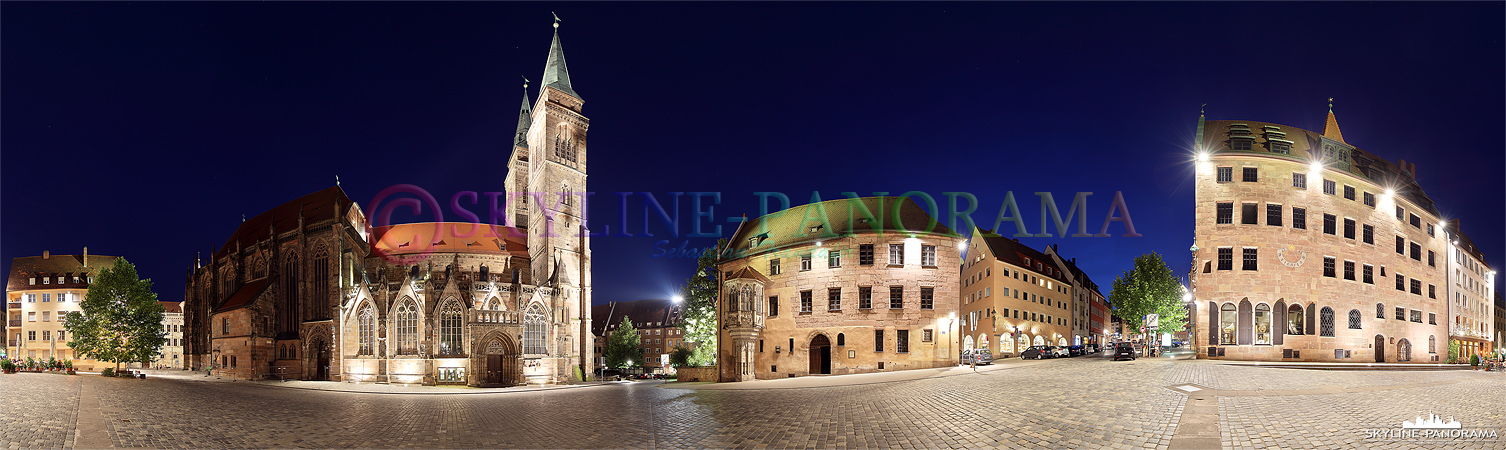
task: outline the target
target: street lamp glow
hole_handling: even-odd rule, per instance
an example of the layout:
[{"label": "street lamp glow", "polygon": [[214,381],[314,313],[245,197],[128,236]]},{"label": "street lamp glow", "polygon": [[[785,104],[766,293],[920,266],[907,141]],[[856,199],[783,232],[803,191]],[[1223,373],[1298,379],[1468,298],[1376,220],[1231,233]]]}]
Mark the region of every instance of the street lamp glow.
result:
[{"label": "street lamp glow", "polygon": [[1318,172],[1322,170],[1323,166],[1322,162],[1319,160],[1315,160],[1310,163],[1310,172]]},{"label": "street lamp glow", "polygon": [[959,250],[964,250],[966,249],[968,244],[967,241],[960,241],[958,245]]},{"label": "street lamp glow", "polygon": [[1395,193],[1394,189],[1389,188],[1385,190],[1385,195],[1389,197],[1395,195]]},{"label": "street lamp glow", "polygon": [[1200,162],[1206,162],[1209,160],[1209,156],[1208,152],[1204,151],[1197,152],[1197,160]]},{"label": "street lamp glow", "polygon": [[682,303],[684,299],[683,296],[679,295],[675,295],[672,297],[672,301],[677,304]]}]

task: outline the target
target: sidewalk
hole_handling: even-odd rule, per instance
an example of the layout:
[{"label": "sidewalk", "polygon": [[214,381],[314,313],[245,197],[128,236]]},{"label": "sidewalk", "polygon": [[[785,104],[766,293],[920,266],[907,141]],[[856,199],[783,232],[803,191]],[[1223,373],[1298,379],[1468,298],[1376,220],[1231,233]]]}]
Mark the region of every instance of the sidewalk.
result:
[{"label": "sidewalk", "polygon": [[[667,389],[716,390],[747,390],[794,389],[862,385],[917,380],[922,379],[966,375],[974,375],[974,369],[968,366],[932,368],[843,375],[817,375],[769,380],[757,380],[741,382],[666,382],[658,387]],[[1042,364],[1049,364],[1053,360],[1023,360],[1017,357],[995,360],[993,364],[977,366],[975,375],[985,375],[996,371]],[[1100,356],[1100,353],[1079,358]]]},{"label": "sidewalk", "polygon": [[276,388],[314,390],[318,391],[387,394],[452,395],[465,394],[504,394],[580,388],[619,384],[628,382],[586,382],[564,385],[536,386],[521,386],[494,388],[481,388],[465,386],[431,386],[371,383],[354,383],[323,381],[283,380],[237,380],[215,376],[206,376],[203,372],[176,370],[134,369],[146,374],[148,379],[161,378],[199,382],[215,382],[242,383]]}]

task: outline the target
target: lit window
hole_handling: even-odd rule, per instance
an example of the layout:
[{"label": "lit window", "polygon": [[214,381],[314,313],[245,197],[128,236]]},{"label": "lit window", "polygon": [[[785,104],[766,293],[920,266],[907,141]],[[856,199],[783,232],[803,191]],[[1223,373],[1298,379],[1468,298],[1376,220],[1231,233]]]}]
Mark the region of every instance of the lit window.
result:
[{"label": "lit window", "polygon": [[904,244],[889,244],[889,265],[904,265]]},{"label": "lit window", "polygon": [[1336,182],[1332,180],[1323,180],[1323,190],[1324,194],[1331,195],[1336,195]]},{"label": "lit window", "polygon": [[1306,174],[1302,173],[1294,173],[1292,178],[1293,182],[1292,187],[1302,189],[1307,189]]},{"label": "lit window", "polygon": [[1221,183],[1226,182],[1232,182],[1232,167],[1217,167],[1217,182]]}]

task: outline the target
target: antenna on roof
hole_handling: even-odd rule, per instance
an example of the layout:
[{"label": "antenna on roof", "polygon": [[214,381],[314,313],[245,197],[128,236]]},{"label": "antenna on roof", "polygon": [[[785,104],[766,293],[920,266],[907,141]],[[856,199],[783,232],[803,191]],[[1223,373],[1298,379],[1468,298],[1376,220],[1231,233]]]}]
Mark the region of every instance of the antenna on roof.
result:
[{"label": "antenna on roof", "polygon": [[1206,103],[1200,105],[1200,115],[1203,115],[1205,112]]}]

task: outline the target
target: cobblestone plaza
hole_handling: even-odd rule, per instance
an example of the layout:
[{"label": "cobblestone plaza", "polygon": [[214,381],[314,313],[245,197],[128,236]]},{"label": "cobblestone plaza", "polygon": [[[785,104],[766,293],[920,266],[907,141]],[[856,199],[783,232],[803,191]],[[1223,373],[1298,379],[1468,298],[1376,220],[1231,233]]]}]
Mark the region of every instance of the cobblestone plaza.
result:
[{"label": "cobblestone plaza", "polygon": [[1475,371],[1351,371],[1288,369],[1159,358],[1118,363],[1094,356],[1044,361],[1009,360],[974,371],[967,368],[722,384],[638,382],[606,383],[535,390],[407,387],[316,382],[230,382],[197,376],[174,375],[137,380],[27,373],[0,376],[3,444],[9,448],[556,448],[1258,448],[1506,448],[1506,440],[1437,441],[1381,440],[1367,437],[1366,429],[1399,429],[1403,421],[1433,414],[1459,421],[1465,429],[1506,431],[1506,373]]}]

